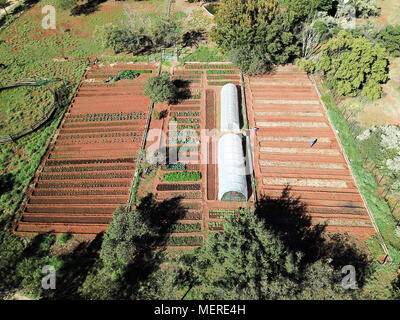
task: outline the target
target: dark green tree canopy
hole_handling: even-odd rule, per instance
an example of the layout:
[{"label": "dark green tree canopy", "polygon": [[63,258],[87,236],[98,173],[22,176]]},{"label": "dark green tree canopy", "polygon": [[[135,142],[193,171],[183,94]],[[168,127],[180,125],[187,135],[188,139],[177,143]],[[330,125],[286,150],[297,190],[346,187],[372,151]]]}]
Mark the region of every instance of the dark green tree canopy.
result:
[{"label": "dark green tree canopy", "polygon": [[294,25],[295,17],[292,11],[285,8],[280,7],[276,0],[223,0],[215,17],[216,24],[211,33],[211,37],[219,46],[244,73],[251,74],[263,73],[275,64],[285,63],[300,54],[299,43],[294,34]]},{"label": "dark green tree canopy", "polygon": [[340,272],[336,271],[329,263],[321,261],[303,265],[303,254],[299,251],[291,251],[274,231],[266,226],[265,222],[256,216],[255,212],[249,210],[236,217],[227,218],[224,222],[224,232],[211,235],[192,261],[190,261],[192,277],[196,278],[196,290],[201,293],[201,299],[294,299],[298,298],[313,299],[343,299],[351,297],[340,285]]},{"label": "dark green tree canopy", "polygon": [[150,97],[151,101],[155,103],[160,103],[174,99],[177,93],[177,89],[174,84],[169,77],[161,76],[154,76],[156,77],[149,78],[146,83],[144,94]]}]

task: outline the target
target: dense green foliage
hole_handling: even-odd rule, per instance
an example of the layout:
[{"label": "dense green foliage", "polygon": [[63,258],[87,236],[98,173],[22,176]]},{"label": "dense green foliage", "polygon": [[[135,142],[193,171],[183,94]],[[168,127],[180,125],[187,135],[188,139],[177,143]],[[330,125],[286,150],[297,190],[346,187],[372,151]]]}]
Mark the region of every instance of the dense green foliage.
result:
[{"label": "dense green foliage", "polygon": [[168,101],[174,99],[176,95],[177,90],[174,84],[169,77],[155,76],[156,77],[149,78],[146,82],[145,88],[144,90],[144,94],[150,97],[151,101],[155,103],[160,103]]},{"label": "dense green foliage", "polygon": [[231,60],[244,72],[249,74],[262,73],[269,69],[274,64],[278,64],[285,63],[289,61],[300,53],[298,42],[293,32],[294,15],[288,10],[278,5],[277,1],[273,0],[223,0],[215,17],[216,26],[212,30],[211,35],[212,39],[217,43],[224,53],[228,53]]},{"label": "dense green foliage", "polygon": [[112,221],[109,226],[103,240],[101,254],[100,256],[107,271],[116,275],[117,276],[121,275],[129,264],[133,262],[134,255],[138,254],[142,250],[149,239],[150,238],[155,235],[154,229],[150,228],[148,221],[143,216],[136,212],[127,211],[125,207],[120,207],[114,212]]},{"label": "dense green foliage", "polygon": [[384,49],[377,45],[372,45],[369,41],[364,38],[355,38],[346,31],[341,31],[336,38],[330,40],[322,46],[318,63],[318,69],[323,72],[330,87],[341,95],[355,96],[359,94],[372,100],[380,98],[382,94],[382,89],[381,84],[388,80],[388,61],[386,53]]},{"label": "dense green foliage", "polygon": [[201,179],[201,173],[199,172],[170,172],[172,173],[167,173],[163,175],[163,181],[175,182],[180,181],[197,181]]},{"label": "dense green foliage", "polygon": [[180,41],[182,36],[182,31],[178,22],[171,18],[161,17],[157,19],[152,19],[136,15],[126,14],[124,22],[117,25],[111,23],[96,27],[95,36],[97,43],[104,48],[111,48],[116,53],[124,52],[136,54],[159,49],[172,47]]},{"label": "dense green foliage", "polygon": [[391,55],[395,57],[399,57],[400,55],[400,25],[392,26],[394,25],[387,25],[380,32],[379,34],[379,38],[382,45]]},{"label": "dense green foliage", "polygon": [[377,1],[375,0],[350,0],[348,4],[354,7],[356,12],[356,17],[360,17],[365,18],[372,16],[378,16],[380,12],[380,10],[377,5]]},{"label": "dense green foliage", "polygon": [[[343,260],[339,263],[335,254],[330,254],[331,259],[319,259],[308,262],[302,250],[295,250],[290,248],[284,239],[284,229],[278,231],[258,216],[252,211],[246,211],[237,217],[232,216],[224,219],[224,232],[210,235],[206,243],[197,253],[185,258],[183,263],[187,278],[194,284],[192,291],[196,293],[196,298],[203,299],[350,299],[358,297],[369,298],[375,281],[373,277],[365,282],[368,291],[360,295],[360,291],[344,290],[341,284],[342,277],[338,264],[347,263]],[[393,277],[388,277],[387,281],[382,281],[381,291],[392,298],[396,295],[392,286]],[[319,249],[328,248],[329,244],[323,244]],[[303,242],[302,238],[297,238],[297,242]],[[336,252],[345,250],[344,246]],[[292,235],[294,242],[297,235]],[[316,251],[313,258],[317,258]],[[306,236],[305,232],[302,237]]]},{"label": "dense green foliage", "polygon": [[332,0],[280,0],[280,3],[285,6],[288,6],[295,15],[298,20],[303,21],[308,17],[313,17],[314,13],[318,11],[327,12],[332,9]]}]

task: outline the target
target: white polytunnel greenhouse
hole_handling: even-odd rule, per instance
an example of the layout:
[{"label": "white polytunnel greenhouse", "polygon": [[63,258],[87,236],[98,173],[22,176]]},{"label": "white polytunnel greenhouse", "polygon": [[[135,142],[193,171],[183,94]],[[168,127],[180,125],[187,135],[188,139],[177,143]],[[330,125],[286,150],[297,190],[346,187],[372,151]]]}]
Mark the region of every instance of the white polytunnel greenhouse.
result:
[{"label": "white polytunnel greenhouse", "polygon": [[220,138],[218,145],[218,171],[219,189],[218,198],[219,200],[238,201],[246,201],[248,197],[244,153],[243,154],[242,140],[240,136],[235,134],[226,134]]},{"label": "white polytunnel greenhouse", "polygon": [[240,129],[239,118],[239,114],[238,95],[236,86],[231,83],[227,83],[229,84],[224,85],[221,91],[221,131],[239,131]]}]

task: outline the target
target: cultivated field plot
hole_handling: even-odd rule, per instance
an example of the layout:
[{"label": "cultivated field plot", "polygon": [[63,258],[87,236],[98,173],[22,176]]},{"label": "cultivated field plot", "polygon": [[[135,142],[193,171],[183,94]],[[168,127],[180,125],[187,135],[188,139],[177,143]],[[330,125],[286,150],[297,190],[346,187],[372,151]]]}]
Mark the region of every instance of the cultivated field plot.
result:
[{"label": "cultivated field plot", "polygon": [[[24,234],[53,231],[57,234],[68,232],[77,235],[95,236],[98,232],[105,231],[115,209],[120,205],[126,204],[129,198],[129,192],[134,174],[136,157],[139,150],[147,119],[150,100],[142,94],[145,82],[155,69],[155,65],[109,64],[100,63],[92,67],[85,76],[80,87],[61,124],[56,141],[49,148],[42,171],[36,174],[33,190],[28,193],[28,201],[16,230],[17,234]],[[132,80],[120,80],[116,82],[103,82],[111,76],[116,76],[120,71],[128,69],[140,72],[140,76]]]},{"label": "cultivated field plot", "polygon": [[[240,79],[238,71],[229,64],[217,63],[204,64],[198,63],[188,63],[182,68],[175,70],[173,74],[173,80],[177,80],[181,90],[186,91],[188,98],[180,101],[176,104],[167,106],[168,115],[164,122],[163,129],[167,138],[167,156],[170,149],[178,150],[178,155],[176,159],[168,158],[168,164],[162,166],[160,178],[155,184],[154,192],[158,200],[168,199],[174,197],[181,197],[183,206],[187,208],[187,214],[177,225],[171,236],[169,245],[177,248],[197,246],[203,244],[194,239],[203,239],[208,231],[223,231],[221,220],[225,214],[231,214],[247,204],[240,202],[222,202],[217,200],[218,186],[217,150],[218,138],[204,137],[200,134],[200,129],[214,130],[219,128],[219,120],[220,88],[229,81],[239,85]],[[202,141],[207,138],[209,143]]]},{"label": "cultivated field plot", "polygon": [[[299,71],[294,67],[290,67],[280,68],[274,73],[260,77],[251,77],[246,80],[249,118],[250,126],[259,128],[255,136],[255,171],[259,193],[274,197],[279,197],[286,185],[291,186],[292,194],[301,198],[308,206],[308,212],[312,217],[314,223],[327,224],[326,231],[345,232],[352,233],[362,240],[376,233],[374,229],[354,180],[351,174],[329,121],[315,89],[305,73]],[[309,144],[315,139],[319,139],[313,147]]]}]

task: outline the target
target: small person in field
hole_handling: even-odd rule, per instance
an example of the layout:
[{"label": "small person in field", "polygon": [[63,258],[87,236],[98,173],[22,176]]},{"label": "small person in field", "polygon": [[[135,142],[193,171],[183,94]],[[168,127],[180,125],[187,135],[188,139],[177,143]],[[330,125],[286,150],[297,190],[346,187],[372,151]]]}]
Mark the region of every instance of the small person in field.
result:
[{"label": "small person in field", "polygon": [[310,144],[311,149],[314,145],[315,145],[318,140],[319,139],[314,139]]}]

